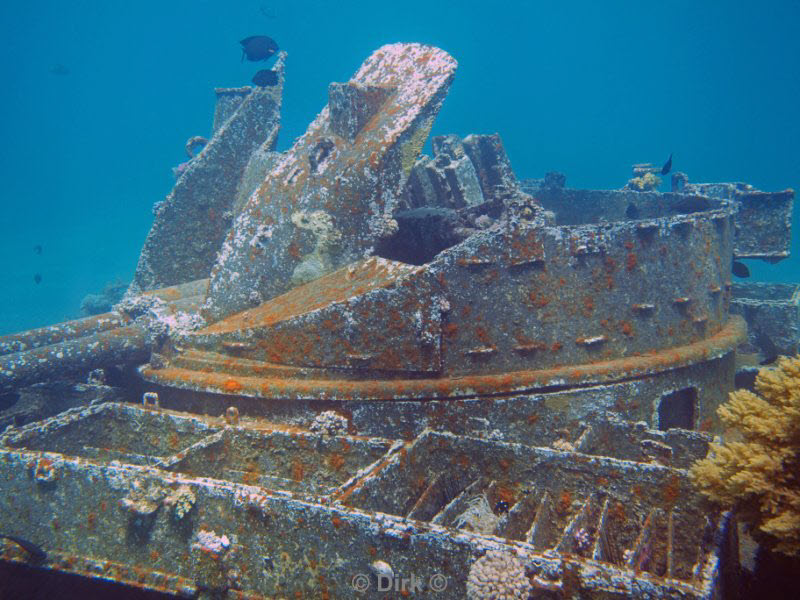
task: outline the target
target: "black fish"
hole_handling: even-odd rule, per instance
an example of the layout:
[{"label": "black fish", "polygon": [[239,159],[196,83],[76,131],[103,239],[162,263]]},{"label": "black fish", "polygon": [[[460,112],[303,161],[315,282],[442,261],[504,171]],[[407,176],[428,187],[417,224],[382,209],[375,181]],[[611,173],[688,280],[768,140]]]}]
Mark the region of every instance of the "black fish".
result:
[{"label": "black fish", "polygon": [[36,245],[35,245],[33,249],[36,255],[41,255],[43,250],[42,245],[38,244]]},{"label": "black fish", "polygon": [[0,538],[5,538],[15,543],[27,551],[33,562],[41,562],[46,558],[47,554],[41,547],[25,539],[12,535],[0,534]]},{"label": "black fish", "polygon": [[40,284],[42,280],[42,278],[41,274],[37,273],[34,276],[34,281],[36,284]]},{"label": "black fish", "polygon": [[626,209],[625,214],[627,219],[635,220],[639,218],[640,213],[638,208],[634,203],[629,203]]},{"label": "black fish", "polygon": [[732,273],[737,277],[742,278],[746,278],[750,276],[750,272],[748,267],[744,263],[737,261],[733,261],[732,266]]},{"label": "black fish", "polygon": [[251,61],[261,61],[266,60],[278,51],[278,45],[274,40],[267,36],[251,36],[240,41],[243,50],[242,61],[246,58]]},{"label": "black fish", "polygon": [[278,76],[276,72],[268,69],[264,69],[257,72],[252,79],[252,83],[260,87],[268,87],[275,86],[278,82]]},{"label": "black fish", "polygon": [[672,153],[671,153],[668,159],[661,169],[661,174],[664,175],[668,174],[670,172],[672,165]]}]

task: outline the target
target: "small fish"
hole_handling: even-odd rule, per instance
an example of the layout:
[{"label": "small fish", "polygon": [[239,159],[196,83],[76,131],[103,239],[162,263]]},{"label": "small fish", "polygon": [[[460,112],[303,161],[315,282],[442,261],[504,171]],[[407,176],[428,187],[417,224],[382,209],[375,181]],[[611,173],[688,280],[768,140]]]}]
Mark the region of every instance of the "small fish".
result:
[{"label": "small fish", "polygon": [[732,266],[732,273],[737,277],[742,278],[746,278],[750,276],[750,272],[748,267],[744,263],[737,261],[733,261]]},{"label": "small fish", "polygon": [[263,36],[251,36],[240,41],[243,50],[242,61],[246,58],[250,61],[261,61],[266,60],[278,51],[279,48],[277,44],[271,37]]},{"label": "small fish", "polygon": [[65,76],[70,74],[69,68],[62,64],[55,64],[49,68],[49,72],[54,75],[61,76]]},{"label": "small fish", "polygon": [[672,165],[672,153],[671,153],[668,159],[661,169],[661,175],[665,175],[669,173],[671,169]]},{"label": "small fish", "polygon": [[38,244],[34,246],[33,250],[35,254],[40,255],[42,254],[43,250],[43,248],[41,244]]},{"label": "small fish", "polygon": [[41,562],[46,558],[47,554],[41,547],[25,539],[12,535],[0,534],[0,538],[5,538],[15,543],[24,549],[30,556],[33,562]]},{"label": "small fish", "polygon": [[34,276],[34,281],[37,285],[41,283],[42,279],[42,275],[38,273],[37,272]]},{"label": "small fish", "polygon": [[278,76],[276,72],[268,69],[257,71],[251,82],[260,87],[268,87],[275,86],[278,82]]},{"label": "small fish", "polygon": [[758,363],[762,366],[772,364],[776,360],[780,353],[778,348],[769,335],[762,330],[758,330],[756,333],[756,344],[759,349],[760,353],[765,358]]}]

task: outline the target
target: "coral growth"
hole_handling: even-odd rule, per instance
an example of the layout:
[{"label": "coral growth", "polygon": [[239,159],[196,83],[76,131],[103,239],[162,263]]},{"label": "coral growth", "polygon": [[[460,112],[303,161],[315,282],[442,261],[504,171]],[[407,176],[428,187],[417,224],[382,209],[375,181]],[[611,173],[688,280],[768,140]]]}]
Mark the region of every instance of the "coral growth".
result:
[{"label": "coral growth", "polygon": [[107,283],[100,294],[89,294],[85,296],[81,302],[81,311],[84,315],[88,316],[100,314],[111,311],[114,305],[120,301],[128,287],[127,283],[118,280],[111,283]]},{"label": "coral growth", "polygon": [[192,509],[196,502],[196,497],[190,486],[182,485],[168,496],[164,500],[164,505],[168,507],[172,507],[174,517],[178,522],[185,517]]},{"label": "coral growth", "polygon": [[467,503],[468,507],[462,514],[455,519],[454,525],[459,528],[467,528],[473,531],[486,534],[492,534],[496,529],[500,520],[493,512],[485,493],[470,499]]},{"label": "coral growth", "polygon": [[648,172],[641,176],[630,179],[626,185],[626,189],[638,191],[649,191],[657,189],[661,183],[661,179],[653,174]]},{"label": "coral growth", "polygon": [[499,600],[528,599],[531,589],[530,582],[526,576],[524,567],[517,557],[508,552],[490,551],[471,565],[467,583],[467,599],[472,600]]},{"label": "coral growth", "polygon": [[333,411],[324,411],[316,416],[309,428],[312,432],[323,435],[335,436],[336,435],[346,435],[348,430],[348,423],[346,418]]},{"label": "coral growth", "polygon": [[776,368],[763,368],[756,377],[755,392],[741,390],[731,393],[728,401],[716,411],[724,423],[741,434],[741,438],[712,445],[710,456],[695,463],[690,471],[690,477],[697,487],[713,501],[736,510],[743,520],[751,525],[753,535],[762,543],[778,552],[789,555],[800,555],[800,356],[793,358],[780,358]]},{"label": "coral growth", "polygon": [[291,222],[300,229],[310,231],[315,239],[314,251],[302,257],[301,261],[295,268],[292,275],[292,285],[300,285],[321,277],[332,269],[331,253],[341,239],[341,234],[335,227],[332,215],[320,210],[308,212],[300,211],[291,214]]}]

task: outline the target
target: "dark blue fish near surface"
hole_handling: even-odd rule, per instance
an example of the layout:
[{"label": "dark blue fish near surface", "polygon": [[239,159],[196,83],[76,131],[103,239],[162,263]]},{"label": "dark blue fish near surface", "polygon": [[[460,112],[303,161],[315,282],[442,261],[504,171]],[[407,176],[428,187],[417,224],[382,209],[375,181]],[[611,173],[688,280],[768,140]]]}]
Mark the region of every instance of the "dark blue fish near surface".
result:
[{"label": "dark blue fish near surface", "polygon": [[37,272],[34,276],[34,281],[37,285],[41,283],[42,279],[42,275],[38,273]]},{"label": "dark blue fish near surface", "polygon": [[267,69],[258,71],[252,79],[252,83],[260,87],[268,87],[275,86],[278,82],[278,76],[276,72],[272,70]]},{"label": "dark blue fish near surface", "polygon": [[670,172],[672,165],[672,153],[671,153],[668,159],[661,169],[661,175],[666,175]]},{"label": "dark blue fish near surface", "polygon": [[24,549],[30,556],[33,562],[41,562],[46,558],[47,554],[41,547],[23,538],[12,535],[0,534],[0,538],[5,538],[15,543]]},{"label": "dark blue fish near surface", "polygon": [[243,50],[242,61],[246,58],[250,61],[261,61],[266,60],[277,52],[279,48],[277,44],[271,37],[263,36],[250,36],[240,41]]}]

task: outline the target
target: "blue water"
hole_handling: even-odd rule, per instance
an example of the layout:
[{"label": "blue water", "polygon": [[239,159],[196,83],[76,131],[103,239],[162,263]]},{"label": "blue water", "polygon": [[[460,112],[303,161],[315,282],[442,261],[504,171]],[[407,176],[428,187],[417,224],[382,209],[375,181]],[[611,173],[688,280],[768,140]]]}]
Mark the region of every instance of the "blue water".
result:
[{"label": "blue water", "polygon": [[[478,2],[473,0],[381,2],[152,1],[51,1],[0,3],[0,31],[3,41],[0,156],[3,208],[0,223],[0,252],[4,259],[0,297],[0,332],[20,330],[80,316],[80,299],[116,279],[129,280],[152,219],[151,205],[163,199],[172,186],[171,167],[185,160],[183,147],[188,136],[209,134],[215,99],[213,88],[245,85],[262,64],[241,63],[238,40],[253,34],[270,34],[288,54],[280,150],[286,149],[326,103],[327,83],[347,80],[370,53],[385,42],[414,41],[438,45],[460,62],[457,76],[432,133],[500,133],[518,177],[539,177],[551,169],[566,173],[570,187],[617,188],[626,183],[633,162],[662,162],[674,151],[674,169],[688,173],[692,181],[744,181],[768,191],[800,186],[800,65],[800,2]],[[751,260],[753,279],[800,281],[798,230],[796,226],[791,258],[773,266]],[[64,75],[50,73],[60,63],[70,71]]]}]

